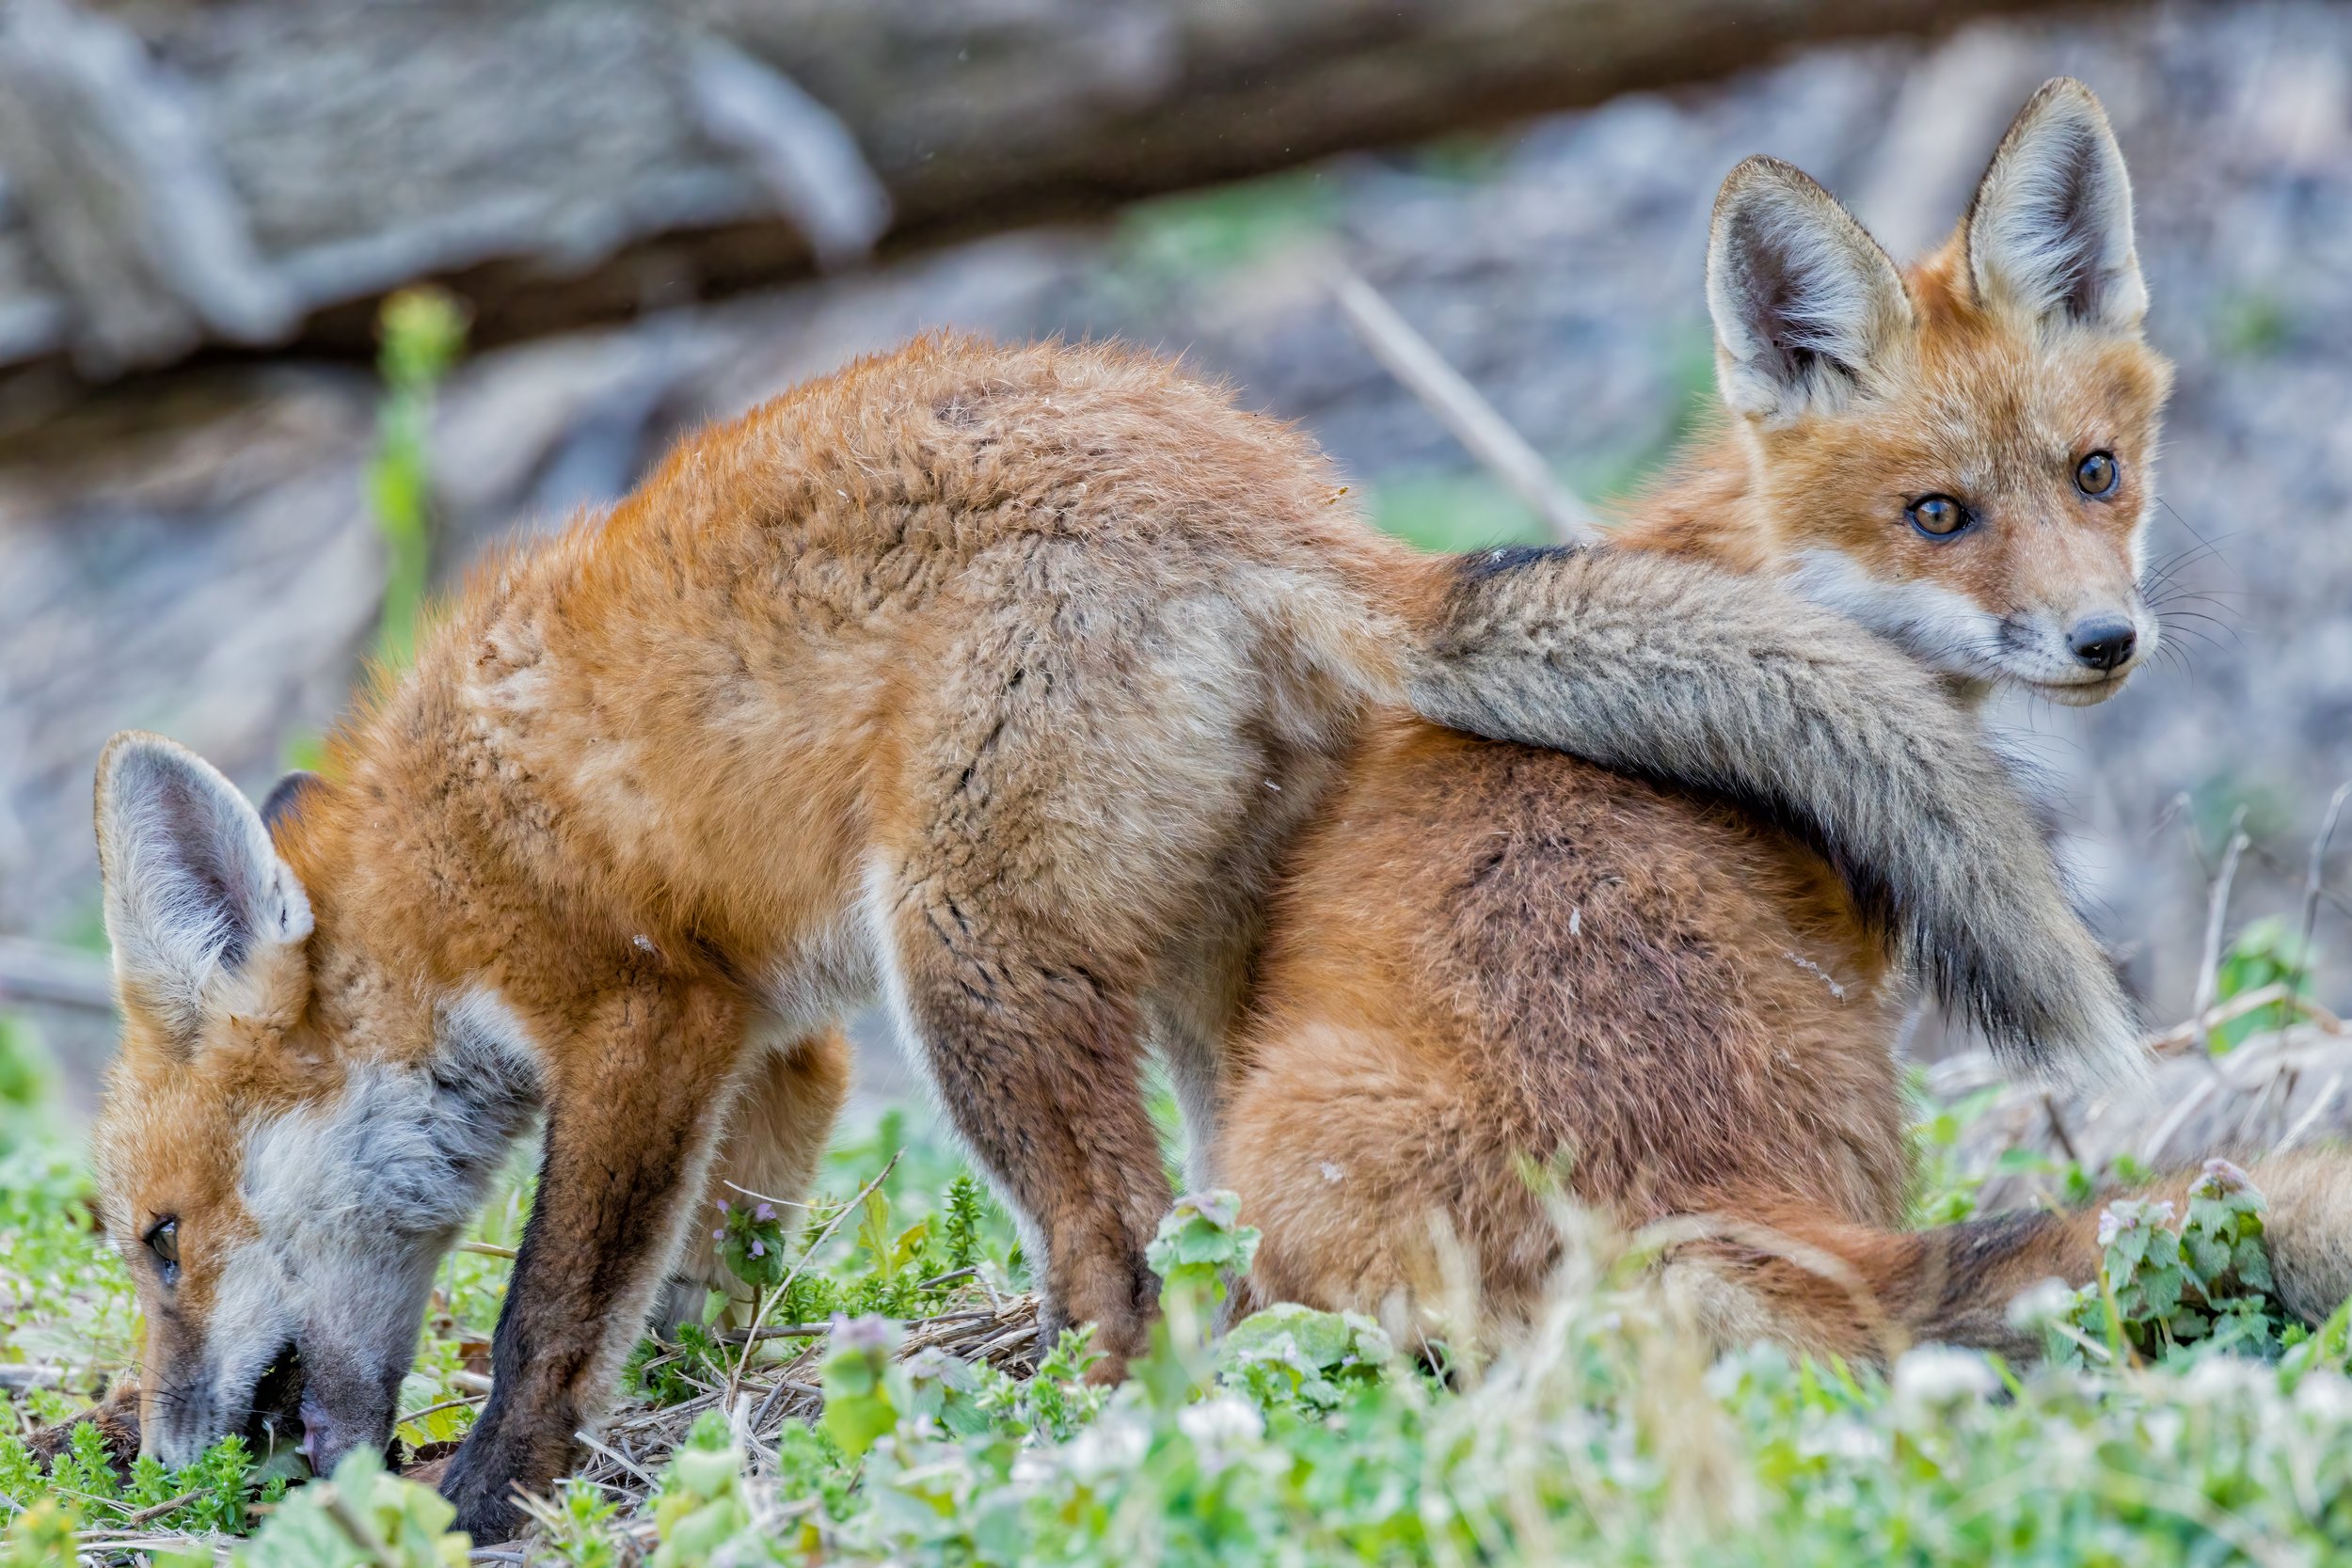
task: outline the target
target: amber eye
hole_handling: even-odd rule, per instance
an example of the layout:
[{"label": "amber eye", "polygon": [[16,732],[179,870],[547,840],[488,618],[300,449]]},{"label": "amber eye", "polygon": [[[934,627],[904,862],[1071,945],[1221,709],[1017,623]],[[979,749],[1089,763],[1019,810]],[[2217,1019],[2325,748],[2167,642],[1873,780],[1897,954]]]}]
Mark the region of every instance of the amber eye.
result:
[{"label": "amber eye", "polygon": [[179,1221],[174,1217],[167,1217],[157,1222],[144,1237],[145,1243],[156,1259],[164,1279],[167,1285],[177,1278],[180,1259],[177,1234]]},{"label": "amber eye", "polygon": [[2099,450],[2082,457],[2075,471],[2075,482],[2082,494],[2091,499],[2101,499],[2112,494],[2120,482],[2121,465],[2111,452]]},{"label": "amber eye", "polygon": [[1968,512],[1957,499],[1947,495],[1933,494],[1915,501],[1906,509],[1909,519],[1920,532],[1933,538],[1948,537],[1965,527],[1970,520]]}]

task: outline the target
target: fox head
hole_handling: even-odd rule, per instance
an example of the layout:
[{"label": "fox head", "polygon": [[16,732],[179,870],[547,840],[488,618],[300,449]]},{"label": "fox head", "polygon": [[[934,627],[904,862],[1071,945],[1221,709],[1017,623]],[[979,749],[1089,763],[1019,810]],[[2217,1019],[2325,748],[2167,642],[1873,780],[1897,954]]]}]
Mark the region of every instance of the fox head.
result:
[{"label": "fox head", "polygon": [[2082,84],[2061,78],[2038,90],[2008,131],[1953,238],[1906,276],[1830,194],[1794,167],[1762,157],[1740,165],[1724,184],[1713,214],[1707,277],[1720,384],[1771,538],[1767,553],[1803,592],[1882,632],[1963,683],[2011,682],[2072,705],[2113,695],[2153,649],[2160,630],[2143,594],[2144,536],[2159,420],[2170,370],[2140,337],[2147,297],[2136,256],[2129,175],[2101,106]]},{"label": "fox head", "polygon": [[143,1448],[169,1465],[186,1464],[225,1433],[294,1437],[322,1472],[353,1446],[389,1442],[401,1382],[412,1361],[434,1273],[536,1099],[529,1067],[486,1008],[415,995],[340,933],[356,916],[312,904],[279,841],[326,786],[298,774],[273,793],[266,816],[197,755],[162,737],[131,732],[107,746],[97,775],[97,832],[124,1036],[92,1139],[106,1224],[134,1277],[148,1331],[141,1378]]}]

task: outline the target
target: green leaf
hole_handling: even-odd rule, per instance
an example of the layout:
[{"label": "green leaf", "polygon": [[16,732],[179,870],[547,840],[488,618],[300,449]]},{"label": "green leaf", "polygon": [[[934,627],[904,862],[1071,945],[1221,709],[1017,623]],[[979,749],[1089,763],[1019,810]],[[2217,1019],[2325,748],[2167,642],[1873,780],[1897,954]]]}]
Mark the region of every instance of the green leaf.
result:
[{"label": "green leaf", "polygon": [[880,1437],[896,1428],[901,1411],[892,1387],[893,1358],[900,1337],[897,1325],[880,1318],[836,1323],[822,1374],[825,1402],[821,1429],[851,1458],[863,1456]]},{"label": "green leaf", "polygon": [[455,1510],[434,1490],[385,1473],[380,1457],[365,1448],[346,1455],[329,1480],[292,1491],[259,1533],[238,1549],[234,1561],[243,1568],[466,1568],[471,1544],[466,1535],[450,1529]]}]

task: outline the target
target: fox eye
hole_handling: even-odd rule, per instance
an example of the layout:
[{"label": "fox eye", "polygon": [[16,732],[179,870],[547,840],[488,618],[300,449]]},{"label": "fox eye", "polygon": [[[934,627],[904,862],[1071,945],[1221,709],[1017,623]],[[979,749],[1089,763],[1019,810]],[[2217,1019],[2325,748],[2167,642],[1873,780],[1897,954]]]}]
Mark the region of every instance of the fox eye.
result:
[{"label": "fox eye", "polygon": [[2084,496],[2094,499],[2101,499],[2112,494],[2120,483],[2121,465],[2111,452],[2103,450],[2091,452],[2081,459],[2075,470],[2075,483]]},{"label": "fox eye", "polygon": [[1971,518],[1963,504],[1949,495],[1932,494],[1913,501],[1907,509],[1909,520],[1920,532],[1933,538],[1948,537],[1965,527]]},{"label": "fox eye", "polygon": [[158,1221],[145,1235],[144,1243],[157,1260],[165,1284],[175,1282],[179,1271],[178,1221],[176,1217],[167,1217]]}]

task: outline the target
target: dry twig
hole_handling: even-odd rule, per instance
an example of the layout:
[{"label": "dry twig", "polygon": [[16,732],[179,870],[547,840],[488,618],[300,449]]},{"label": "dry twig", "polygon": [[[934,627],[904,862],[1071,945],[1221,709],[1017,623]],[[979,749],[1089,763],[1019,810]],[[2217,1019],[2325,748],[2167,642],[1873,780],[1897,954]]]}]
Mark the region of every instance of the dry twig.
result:
[{"label": "dry twig", "polygon": [[1330,264],[1329,286],[1342,313],[1378,362],[1418,397],[1468,451],[1544,520],[1555,543],[1586,546],[1601,536],[1590,511],[1556,479],[1546,461],[1457,371],[1383,296],[1353,270],[1335,261]]}]

